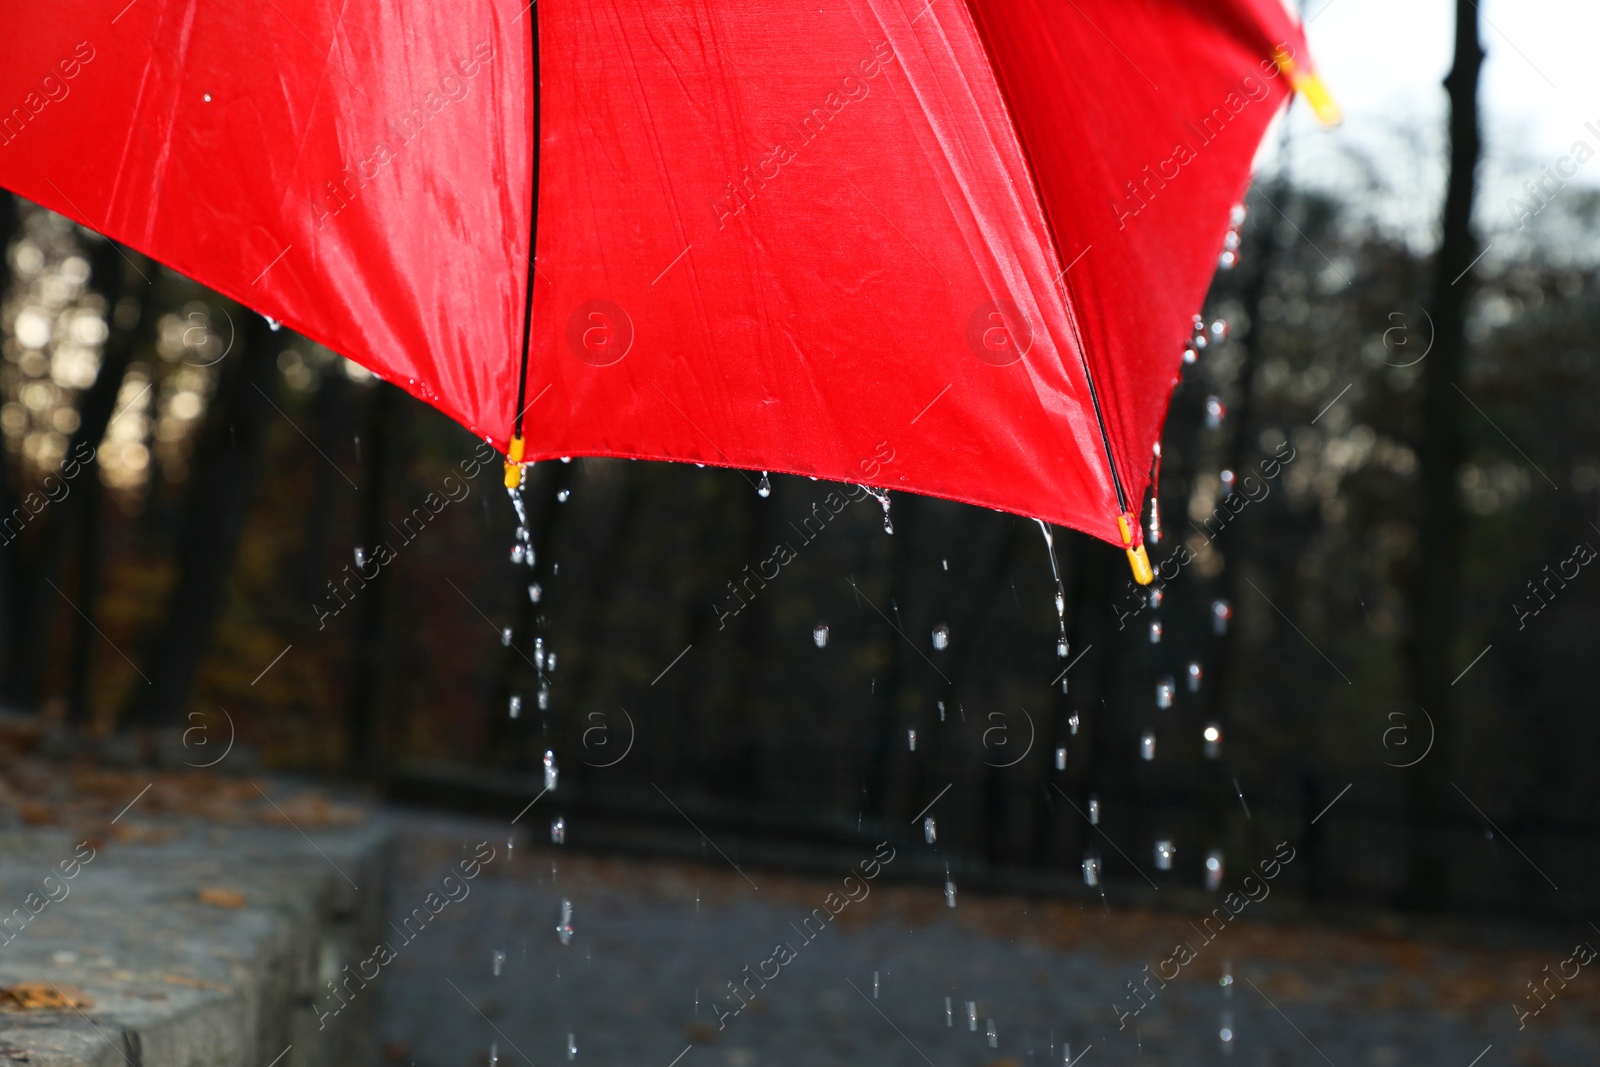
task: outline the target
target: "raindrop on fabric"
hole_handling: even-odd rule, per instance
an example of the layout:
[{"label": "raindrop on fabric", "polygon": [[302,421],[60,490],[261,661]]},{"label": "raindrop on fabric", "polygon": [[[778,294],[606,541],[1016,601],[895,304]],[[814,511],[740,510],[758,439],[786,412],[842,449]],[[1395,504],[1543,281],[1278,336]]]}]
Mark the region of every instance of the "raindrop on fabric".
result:
[{"label": "raindrop on fabric", "polygon": [[760,497],[765,498],[769,497],[772,490],[769,478],[767,472],[763,471],[757,487],[757,492]]},{"label": "raindrop on fabric", "polygon": [[282,324],[280,321],[268,316],[263,316],[269,328],[273,332],[278,332],[281,328]]}]

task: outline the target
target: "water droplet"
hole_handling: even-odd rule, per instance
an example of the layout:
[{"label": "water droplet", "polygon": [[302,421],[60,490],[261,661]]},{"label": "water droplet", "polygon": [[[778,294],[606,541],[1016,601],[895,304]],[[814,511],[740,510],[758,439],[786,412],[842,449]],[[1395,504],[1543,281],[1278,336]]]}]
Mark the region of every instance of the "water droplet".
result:
[{"label": "water droplet", "polygon": [[510,559],[513,564],[520,564],[524,562],[526,554],[526,547],[520,544],[515,544],[510,551]]},{"label": "water droplet", "polygon": [[757,492],[760,497],[765,498],[769,497],[771,493],[771,486],[767,471],[763,471],[757,487]]},{"label": "water droplet", "polygon": [[509,718],[514,719],[519,718],[522,706],[522,698],[518,695],[514,694],[509,697],[508,704],[508,708]]},{"label": "water droplet", "polygon": [[923,827],[926,844],[935,844],[937,839],[936,823],[934,817],[928,816],[923,819]]},{"label": "water droplet", "polygon": [[559,816],[551,821],[550,831],[551,843],[558,845],[564,845],[565,841],[565,828],[564,817]]},{"label": "water droplet", "polygon": [[1220,254],[1218,263],[1219,269],[1226,271],[1231,270],[1237,265],[1237,253],[1231,250],[1225,250]]},{"label": "water droplet", "polygon": [[1224,866],[1223,853],[1217,850],[1211,850],[1207,855],[1205,863],[1206,871],[1205,885],[1208,891],[1216,891],[1221,885],[1224,875]]},{"label": "water droplet", "polygon": [[263,316],[269,328],[273,332],[278,332],[281,328],[282,323],[280,321],[268,316]]},{"label": "water droplet", "polygon": [[1067,757],[1068,753],[1066,747],[1057,747],[1055,751],[1055,766],[1058,771],[1066,770]]},{"label": "water droplet", "polygon": [[1101,804],[1097,795],[1091,795],[1087,801],[1088,817],[1091,825],[1098,825],[1100,821],[1101,809]]},{"label": "water droplet", "polygon": [[1222,732],[1220,726],[1215,723],[1208,723],[1203,732],[1205,757],[1209,759],[1215,759],[1220,756],[1222,741]]},{"label": "water droplet", "polygon": [[1230,1010],[1225,1009],[1221,1011],[1219,1029],[1219,1039],[1222,1051],[1225,1055],[1232,1053],[1235,1034],[1233,1023],[1233,1016]]},{"label": "water droplet", "polygon": [[1172,707],[1174,700],[1174,683],[1170,675],[1158,680],[1156,687],[1156,704],[1159,709],[1166,709]]},{"label": "water droplet", "polygon": [[1248,210],[1246,204],[1241,202],[1235,204],[1230,210],[1230,226],[1236,229],[1241,227],[1247,216]]},{"label": "water droplet", "polygon": [[1202,681],[1203,669],[1197,661],[1191,661],[1186,667],[1187,683],[1189,693],[1198,693]]},{"label": "water droplet", "polygon": [[987,1043],[990,1048],[998,1048],[998,1039],[995,1021],[992,1018],[987,1020]]},{"label": "water droplet", "polygon": [[544,711],[549,709],[550,701],[550,685],[546,682],[541,682],[536,698],[539,710]]},{"label": "water droplet", "polygon": [[1230,328],[1226,320],[1218,319],[1212,322],[1210,326],[1210,334],[1213,342],[1218,343],[1226,340],[1230,334]]},{"label": "water droplet", "polygon": [[1101,863],[1099,855],[1091,851],[1085,854],[1082,864],[1083,879],[1086,886],[1091,887],[1098,887],[1100,883]]},{"label": "water droplet", "polygon": [[879,999],[880,981],[880,976],[879,972],[875,970],[873,974],[873,999]]},{"label": "water droplet", "polygon": [[570,499],[571,493],[569,489],[563,488],[557,492],[556,497],[557,502],[564,503]]},{"label": "water droplet", "polygon": [[1147,730],[1142,733],[1140,744],[1140,753],[1141,759],[1148,762],[1154,759],[1156,747],[1156,735],[1151,731]]},{"label": "water droplet", "polygon": [[546,652],[546,663],[545,667],[546,673],[553,673],[556,667],[556,654],[553,649]]},{"label": "water droplet", "polygon": [[1225,990],[1225,995],[1231,996],[1232,992],[1231,987],[1234,982],[1231,969],[1231,960],[1225,959],[1223,965],[1223,972],[1221,976],[1218,980],[1218,984]]},{"label": "water droplet", "polygon": [[1160,607],[1164,599],[1164,591],[1159,587],[1153,587],[1149,591],[1147,595],[1147,604],[1152,609],[1156,609]]},{"label": "water droplet", "polygon": [[558,458],[560,458],[560,462],[564,464],[570,464],[572,460],[572,456],[563,456]]},{"label": "water droplet", "polygon": [[1062,1064],[1066,1067],[1070,1067],[1074,1062],[1071,1055],[1071,1045],[1063,1042],[1062,1051]]},{"label": "water droplet", "polygon": [[208,93],[203,95],[203,100],[206,102],[212,102],[212,95]]},{"label": "water droplet", "polygon": [[866,486],[861,487],[876,498],[882,507],[884,520],[884,527],[886,534],[892,535],[894,531],[890,517],[891,503],[888,491]]},{"label": "water droplet", "polygon": [[947,996],[944,999],[946,1023],[948,1028],[953,1027],[953,1005],[951,997]]},{"label": "water droplet", "polygon": [[537,670],[544,670],[546,656],[544,646],[544,641],[542,637],[536,637],[534,651],[534,664]]},{"label": "water droplet", "polygon": [[504,627],[501,632],[501,642],[503,647],[509,647],[511,643],[513,632],[511,627]]},{"label": "water droplet", "polygon": [[1074,736],[1078,733],[1080,724],[1080,718],[1078,712],[1074,712],[1068,717],[1067,722],[1069,729],[1069,733]]},{"label": "water droplet", "polygon": [[558,770],[553,752],[548,750],[543,756],[544,779],[544,790],[552,792],[556,791],[558,779]]},{"label": "water droplet", "polygon": [[944,650],[948,647],[949,641],[949,631],[948,626],[941,624],[935,627],[932,632],[932,643],[935,650]]},{"label": "water droplet", "polygon": [[1158,870],[1167,871],[1171,870],[1173,860],[1176,850],[1173,841],[1168,838],[1161,838],[1155,842],[1155,865]]},{"label": "water droplet", "polygon": [[942,562],[942,566],[944,571],[948,572],[949,569],[948,560],[943,558]]},{"label": "water droplet", "polygon": [[1217,636],[1224,635],[1227,631],[1229,622],[1233,614],[1231,607],[1226,600],[1220,599],[1214,601],[1211,608],[1214,632]]},{"label": "water droplet", "polygon": [[1236,483],[1236,475],[1232,470],[1224,469],[1219,473],[1219,483],[1221,494],[1224,499],[1230,498],[1234,491]]},{"label": "water droplet", "polygon": [[1149,624],[1148,632],[1149,642],[1152,644],[1159,644],[1162,638],[1164,629],[1162,623],[1158,620],[1152,620]]},{"label": "water droplet", "polygon": [[1215,430],[1220,428],[1226,413],[1225,406],[1217,395],[1207,396],[1205,403],[1206,416],[1205,423],[1208,429]]},{"label": "water droplet", "polygon": [[364,567],[367,559],[366,551],[360,546],[354,548],[353,554],[356,568],[359,570]]},{"label": "water droplet", "polygon": [[569,898],[563,898],[561,902],[561,918],[556,930],[562,946],[570,944],[574,932],[572,924],[572,904]]},{"label": "water droplet", "polygon": [[976,1018],[976,1003],[973,1001],[966,1001],[966,1008],[969,1026],[969,1031],[976,1032],[977,1025]]},{"label": "water droplet", "polygon": [[542,597],[542,588],[539,583],[534,583],[527,586],[527,591],[530,602],[535,604],[539,603]]},{"label": "water droplet", "polygon": [[493,976],[498,977],[501,975],[502,967],[506,957],[506,953],[502,950],[494,950],[492,953],[492,970]]},{"label": "water droplet", "polygon": [[569,1032],[567,1036],[567,1057],[569,1061],[575,1059],[578,1051],[575,1039],[575,1034]]},{"label": "water droplet", "polygon": [[819,623],[814,626],[812,635],[815,646],[820,649],[827,646],[829,639],[829,628],[827,624]]},{"label": "water droplet", "polygon": [[956,887],[953,881],[947,878],[944,891],[947,907],[952,908],[956,908]]},{"label": "water droplet", "polygon": [[498,1067],[499,1061],[497,1045],[492,1042],[488,1061],[491,1067]]},{"label": "water droplet", "polygon": [[937,707],[939,714],[939,721],[945,721],[945,704],[942,700],[937,702]]},{"label": "water droplet", "polygon": [[908,750],[914,752],[916,749],[916,742],[917,738],[915,729],[908,729]]}]

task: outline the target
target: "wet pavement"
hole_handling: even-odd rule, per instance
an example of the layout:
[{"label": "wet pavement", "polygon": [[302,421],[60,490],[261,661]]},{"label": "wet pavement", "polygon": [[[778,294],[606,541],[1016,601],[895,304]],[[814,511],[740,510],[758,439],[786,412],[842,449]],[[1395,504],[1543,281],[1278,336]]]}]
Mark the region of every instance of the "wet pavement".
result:
[{"label": "wet pavement", "polygon": [[[604,858],[547,847],[507,849],[506,825],[407,815],[395,824],[402,851],[390,903],[397,956],[384,972],[379,1039],[388,1062],[434,1067],[452,1064],[581,1062],[671,1067],[855,1064],[951,1067],[1049,1064],[1197,1064],[1449,1067],[1600,1063],[1600,977],[1557,938],[1492,949],[1259,919],[1243,904],[1238,919],[1106,907],[1094,901],[984,897],[956,889],[954,909],[938,886],[891,884],[894,860],[864,852],[850,877],[814,879],[735,869],[711,851],[707,864]],[[428,897],[480,841],[490,841],[495,857],[433,915]],[[1595,930],[1574,930],[1570,942],[1600,942]],[[563,901],[570,902],[570,936],[564,938]]]}]

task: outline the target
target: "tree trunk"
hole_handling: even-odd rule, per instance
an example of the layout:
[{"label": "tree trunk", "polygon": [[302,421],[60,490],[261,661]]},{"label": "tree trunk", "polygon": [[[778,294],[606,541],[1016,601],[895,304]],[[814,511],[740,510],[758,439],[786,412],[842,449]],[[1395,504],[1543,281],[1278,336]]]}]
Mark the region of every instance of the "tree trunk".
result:
[{"label": "tree trunk", "polygon": [[1465,358],[1465,313],[1470,281],[1467,275],[1479,254],[1471,223],[1476,171],[1480,155],[1477,98],[1479,73],[1484,54],[1479,41],[1477,6],[1470,0],[1457,0],[1455,61],[1445,83],[1450,99],[1450,170],[1432,295],[1433,347],[1424,366],[1423,435],[1421,458],[1423,510],[1420,527],[1421,556],[1416,580],[1410,648],[1413,700],[1430,714],[1437,730],[1433,757],[1419,765],[1410,780],[1411,844],[1406,899],[1411,907],[1437,911],[1447,903],[1450,842],[1440,829],[1447,808],[1455,722],[1451,697],[1451,669],[1461,545],[1457,473],[1462,454],[1459,383]]},{"label": "tree trunk", "polygon": [[250,509],[270,419],[276,414],[270,399],[276,384],[276,357],[282,346],[264,319],[251,312],[242,351],[225,363],[194,451],[194,464],[175,550],[181,571],[168,598],[162,623],[143,657],[145,678],[135,683],[124,710],[124,723],[141,729],[180,723],[224,598],[225,587]]}]

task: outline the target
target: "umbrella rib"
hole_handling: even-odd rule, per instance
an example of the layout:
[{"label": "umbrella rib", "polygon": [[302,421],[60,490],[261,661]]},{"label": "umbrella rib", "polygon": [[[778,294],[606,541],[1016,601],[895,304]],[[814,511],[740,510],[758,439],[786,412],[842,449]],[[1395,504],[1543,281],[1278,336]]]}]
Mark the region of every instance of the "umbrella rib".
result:
[{"label": "umbrella rib", "polygon": [[532,78],[532,125],[530,215],[527,277],[524,310],[524,322],[515,414],[512,435],[514,439],[522,438],[526,393],[531,347],[531,332],[536,260],[536,249],[540,172],[541,126],[541,107],[539,21],[538,5],[534,3],[530,23]]}]

